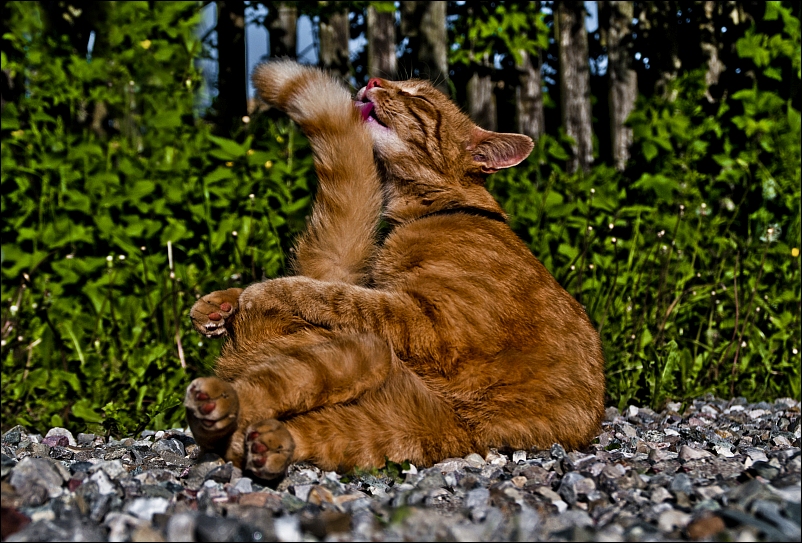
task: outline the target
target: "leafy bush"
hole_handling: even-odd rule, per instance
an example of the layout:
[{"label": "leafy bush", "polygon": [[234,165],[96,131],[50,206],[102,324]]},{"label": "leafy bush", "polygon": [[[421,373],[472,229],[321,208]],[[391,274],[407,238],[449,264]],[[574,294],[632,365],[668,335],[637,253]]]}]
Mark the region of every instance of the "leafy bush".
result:
[{"label": "leafy bush", "polygon": [[[220,343],[205,344],[192,329],[186,314],[197,295],[285,273],[290,240],[303,227],[313,176],[309,146],[291,124],[256,114],[230,139],[215,136],[199,114],[195,96],[202,82],[195,64],[203,52],[195,33],[197,3],[115,3],[107,12],[109,30],[89,56],[76,51],[67,37],[48,29],[39,3],[10,2],[1,67],[26,90],[4,105],[2,121],[2,391],[3,426],[20,423],[41,430],[51,425],[118,434],[184,423],[180,396],[191,378],[209,371]],[[738,52],[754,71],[753,83],[712,104],[706,99],[703,73],[691,72],[676,79],[665,95],[642,100],[630,120],[635,136],[632,165],[623,173],[599,164],[587,176],[564,173],[565,141],[545,135],[525,165],[490,177],[489,186],[510,213],[513,226],[560,282],[586,306],[605,343],[610,402],[623,406],[630,402],[660,404],[668,398],[687,398],[707,392],[761,399],[800,394],[800,115],[776,80],[799,81],[799,21],[777,3],[766,12],[783,29],[771,37],[754,30],[738,42]]]},{"label": "leafy bush", "polygon": [[548,136],[539,141],[524,178],[520,170],[494,176],[491,187],[512,216],[514,227],[561,283],[584,304],[601,333],[606,353],[609,397],[621,408],[631,401],[658,406],[668,398],[688,398],[708,392],[723,396],[743,395],[753,400],[784,396],[800,397],[800,162],[800,114],[789,99],[763,88],[779,77],[799,80],[799,21],[775,2],[767,12],[767,18],[783,18],[783,32],[770,38],[753,30],[736,44],[743,59],[754,59],[755,83],[712,105],[707,99],[703,71],[690,72],[674,80],[664,95],[640,101],[629,122],[634,132],[633,164],[622,174],[600,164],[587,175],[568,176],[557,166],[568,156],[558,141]]},{"label": "leafy bush", "polygon": [[[311,156],[303,139],[290,124],[254,121],[261,138],[242,132],[237,141],[216,137],[192,109],[201,77],[194,64],[201,50],[194,31],[199,16],[196,5],[183,3],[119,3],[109,12],[111,33],[104,49],[95,48],[90,62],[48,34],[36,4],[11,3],[14,21],[5,37],[19,53],[16,59],[3,57],[2,68],[25,78],[26,94],[4,106],[2,122],[2,286],[3,312],[2,349],[3,425],[18,423],[40,428],[52,425],[127,433],[145,426],[162,427],[183,422],[183,409],[176,409],[190,378],[209,371],[220,344],[205,345],[191,327],[187,310],[196,297],[211,291],[283,273],[288,240],[301,227],[308,202]],[[93,108],[108,111],[100,130],[78,120]]]}]

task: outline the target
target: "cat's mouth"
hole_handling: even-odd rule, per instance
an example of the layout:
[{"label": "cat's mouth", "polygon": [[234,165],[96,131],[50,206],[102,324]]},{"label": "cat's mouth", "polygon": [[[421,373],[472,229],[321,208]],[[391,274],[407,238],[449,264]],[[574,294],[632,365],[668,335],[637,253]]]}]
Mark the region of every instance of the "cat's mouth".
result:
[{"label": "cat's mouth", "polygon": [[354,103],[355,107],[359,110],[363,120],[366,124],[375,123],[384,128],[388,129],[387,125],[382,122],[377,116],[374,104],[368,100],[364,99],[361,101],[355,101]]}]

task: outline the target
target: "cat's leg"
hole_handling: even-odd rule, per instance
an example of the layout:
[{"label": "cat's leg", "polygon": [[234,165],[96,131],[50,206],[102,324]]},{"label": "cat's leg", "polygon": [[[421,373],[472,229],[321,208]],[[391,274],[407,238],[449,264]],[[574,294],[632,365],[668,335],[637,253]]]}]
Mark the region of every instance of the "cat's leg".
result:
[{"label": "cat's leg", "polygon": [[235,315],[239,308],[239,297],[244,289],[238,288],[231,288],[226,290],[212,292],[199,299],[190,310],[190,317],[196,330],[204,336],[211,338],[227,335],[226,323]]},{"label": "cat's leg", "polygon": [[266,418],[284,418],[313,410],[326,405],[335,405],[352,401],[369,391],[380,386],[387,377],[392,366],[400,363],[394,359],[386,342],[374,334],[349,334],[323,339],[315,337],[314,331],[291,338],[285,338],[280,354],[275,354],[276,350],[271,344],[267,355],[261,356],[255,351],[249,353],[250,367],[232,383],[240,399],[240,419],[247,424]]},{"label": "cat's leg", "polygon": [[[370,468],[383,466],[386,458],[396,462],[408,460],[419,466],[427,466],[448,457],[460,457],[471,452],[485,452],[472,438],[471,434],[446,400],[423,383],[420,378],[405,368],[398,366],[381,386],[366,393],[353,402],[325,407],[287,419],[282,423],[266,422],[264,428],[271,430],[256,436],[251,445],[264,443],[264,447],[246,449],[246,463],[254,473],[268,475],[260,465],[266,465],[280,451],[276,448],[282,427],[290,434],[294,446],[287,462],[308,461],[325,470],[347,471],[354,467]],[[270,444],[262,435],[273,440]]]},{"label": "cat's leg", "polygon": [[[281,312],[294,315],[312,325],[327,329],[374,333],[390,342],[397,354],[406,359],[417,356],[448,362],[439,356],[444,342],[436,312],[430,302],[405,292],[373,289],[336,282],[327,282],[297,276],[275,279],[253,284],[244,290],[240,298],[241,307],[250,314],[262,312]],[[465,321],[464,327],[452,320],[444,326],[467,328],[473,324]]]},{"label": "cat's leg", "polygon": [[[238,401],[235,431],[223,437],[215,435],[209,447],[244,469],[250,469],[263,478],[270,479],[281,475],[291,460],[293,441],[283,426],[265,422],[274,419],[283,419],[324,407],[342,405],[355,401],[368,392],[381,387],[393,367],[399,364],[384,341],[372,334],[351,334],[329,338],[310,331],[268,342],[261,354],[256,347],[245,353],[241,350],[222,355],[218,365],[225,368],[237,364],[232,358],[247,360],[247,366],[230,384]],[[191,412],[188,406],[188,418],[204,419],[195,412],[209,411],[209,419],[217,420],[221,413],[208,405],[207,393]],[[207,429],[197,422],[191,429],[204,433]],[[276,342],[283,342],[279,349]]]},{"label": "cat's leg", "polygon": [[261,97],[268,103],[285,111],[303,130],[310,142],[315,158],[315,166],[319,181],[311,216],[304,234],[298,239],[294,259],[294,267],[297,274],[317,279],[355,284],[364,284],[368,268],[375,250],[376,236],[383,200],[383,193],[373,157],[373,142],[349,93],[343,85],[319,69],[299,65],[291,61],[272,61],[258,66],[253,73],[253,81]]}]

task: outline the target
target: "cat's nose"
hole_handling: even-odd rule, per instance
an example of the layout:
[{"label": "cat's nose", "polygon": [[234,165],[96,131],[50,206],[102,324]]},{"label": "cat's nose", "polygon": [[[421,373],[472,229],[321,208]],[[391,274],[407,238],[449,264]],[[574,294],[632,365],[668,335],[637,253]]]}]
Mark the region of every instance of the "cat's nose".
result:
[{"label": "cat's nose", "polygon": [[381,88],[382,86],[380,83],[381,80],[378,78],[372,78],[368,81],[366,89],[369,90],[375,87],[377,87]]}]

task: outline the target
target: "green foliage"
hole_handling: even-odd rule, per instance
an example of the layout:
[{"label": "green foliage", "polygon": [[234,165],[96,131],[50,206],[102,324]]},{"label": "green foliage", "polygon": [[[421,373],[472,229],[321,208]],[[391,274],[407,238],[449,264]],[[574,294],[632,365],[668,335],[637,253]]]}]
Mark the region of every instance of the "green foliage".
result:
[{"label": "green foliage", "polygon": [[[200,116],[195,95],[202,83],[196,64],[203,49],[194,34],[200,3],[112,3],[91,59],[47,26],[42,3],[9,2],[1,68],[26,91],[4,105],[2,120],[2,364],[3,425],[23,424],[41,431],[52,425],[116,434],[183,424],[181,397],[189,379],[209,372],[220,343],[206,344],[192,329],[186,314],[197,295],[285,273],[290,240],[303,227],[313,176],[309,146],[290,123],[256,115],[231,139],[216,137]],[[624,173],[599,164],[587,174],[568,175],[561,169],[568,157],[566,138],[547,135],[540,139],[527,163],[489,178],[489,187],[509,211],[512,225],[558,280],[584,304],[604,339],[610,401],[621,406],[631,402],[659,405],[669,398],[689,398],[706,392],[760,399],[800,395],[800,136],[800,112],[777,89],[777,80],[800,82],[800,22],[781,3],[768,3],[765,18],[784,29],[771,36],[752,28],[735,45],[754,77],[750,85],[710,103],[702,72],[684,73],[670,83],[664,95],[640,100],[629,121],[634,133],[633,161]],[[545,49],[550,31],[526,1],[475,5],[472,17],[455,22],[451,64],[475,65],[485,53],[515,55]],[[398,481],[405,466],[388,462],[380,476]]]},{"label": "green foliage", "polygon": [[[800,163],[800,111],[766,87],[782,58],[799,54],[799,21],[783,10],[785,33],[769,37],[752,30],[737,44],[742,56],[761,68],[751,88],[740,90],[716,104],[708,103],[703,71],[686,73],[672,82],[664,95],[640,101],[628,120],[634,132],[633,162],[623,174],[601,164],[585,175],[568,176],[556,165],[567,156],[553,137],[545,136],[537,145],[525,169],[494,175],[490,186],[513,217],[513,226],[561,283],[583,303],[602,334],[606,354],[609,396],[620,408],[631,402],[660,405],[668,398],[689,398],[709,391],[721,396],[742,395],[754,400],[785,396],[800,397]],[[767,50],[758,54],[756,43]]]},{"label": "green foliage", "polygon": [[548,47],[550,31],[545,22],[545,14],[539,10],[536,2],[511,2],[497,3],[475,3],[469,5],[468,16],[458,22],[454,32],[454,43],[449,54],[449,63],[469,65],[475,63],[482,63],[482,59],[490,57],[495,53],[511,55],[517,64],[521,64],[523,52],[534,54]]},{"label": "green foliage", "polygon": [[[253,134],[240,134],[237,141],[211,136],[210,127],[194,115],[195,91],[202,81],[195,64],[201,46],[194,34],[199,7],[191,3],[118,3],[109,13],[112,32],[103,48],[96,47],[90,61],[73,51],[64,53],[63,44],[48,33],[37,4],[11,3],[13,23],[5,37],[19,53],[17,61],[3,56],[3,69],[24,76],[27,93],[4,107],[2,123],[2,292],[3,306],[2,355],[3,425],[21,424],[42,430],[51,425],[124,434],[140,428],[183,424],[183,409],[178,409],[188,380],[209,371],[220,344],[206,345],[191,327],[187,312],[197,295],[279,274],[285,269],[285,251],[293,234],[301,227],[308,203],[311,157],[301,136],[288,124],[252,121]],[[106,109],[108,119],[92,124],[87,111]],[[179,361],[179,343],[188,367],[184,370]]]}]

